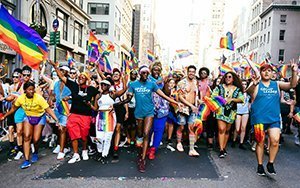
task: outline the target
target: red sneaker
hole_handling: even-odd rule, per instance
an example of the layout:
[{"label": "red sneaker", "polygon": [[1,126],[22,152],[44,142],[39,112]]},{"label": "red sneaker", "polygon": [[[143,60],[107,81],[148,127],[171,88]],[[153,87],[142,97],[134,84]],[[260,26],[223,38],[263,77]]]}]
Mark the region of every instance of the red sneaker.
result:
[{"label": "red sneaker", "polygon": [[153,147],[152,146],[149,150],[149,155],[148,156],[149,160],[154,160],[155,158],[155,148]]}]

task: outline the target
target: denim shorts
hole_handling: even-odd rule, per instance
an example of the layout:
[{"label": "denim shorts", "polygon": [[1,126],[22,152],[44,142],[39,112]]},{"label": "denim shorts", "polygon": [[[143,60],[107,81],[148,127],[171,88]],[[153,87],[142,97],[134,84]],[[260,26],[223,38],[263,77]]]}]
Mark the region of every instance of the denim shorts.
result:
[{"label": "denim shorts", "polygon": [[196,117],[196,113],[192,112],[193,113],[189,113],[191,114],[189,115],[178,114],[177,118],[179,126],[180,125],[193,124],[195,121]]},{"label": "denim shorts", "polygon": [[67,120],[68,116],[66,116],[62,114],[61,114],[56,110],[54,111],[56,116],[58,119],[59,124],[64,127],[66,127],[67,123]]}]

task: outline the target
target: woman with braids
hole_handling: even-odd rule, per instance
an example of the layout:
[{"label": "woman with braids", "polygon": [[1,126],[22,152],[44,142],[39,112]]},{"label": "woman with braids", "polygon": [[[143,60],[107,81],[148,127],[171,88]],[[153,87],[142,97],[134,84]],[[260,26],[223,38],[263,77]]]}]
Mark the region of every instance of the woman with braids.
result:
[{"label": "woman with braids", "polygon": [[[1,121],[21,107],[25,113],[25,119],[23,123],[24,125],[23,129],[24,137],[24,150],[25,160],[20,167],[23,169],[30,167],[32,163],[38,162],[38,143],[40,139],[42,131],[46,122],[46,118],[45,111],[58,123],[58,120],[54,113],[49,106],[46,100],[40,95],[35,92],[35,85],[33,81],[29,81],[23,84],[23,89],[25,93],[18,97],[9,112],[6,113],[1,119]],[[34,143],[35,151],[32,156],[31,162],[29,160],[30,150],[30,146],[32,138]]]},{"label": "woman with braids", "polygon": [[216,87],[213,91],[212,96],[219,96],[223,97],[226,101],[226,104],[217,110],[216,117],[218,124],[218,136],[220,151],[219,156],[220,158],[224,158],[227,154],[226,149],[225,150],[229,136],[229,132],[231,127],[236,117],[237,103],[242,103],[244,99],[241,82],[237,75],[233,72],[227,72],[223,77],[219,86]]}]

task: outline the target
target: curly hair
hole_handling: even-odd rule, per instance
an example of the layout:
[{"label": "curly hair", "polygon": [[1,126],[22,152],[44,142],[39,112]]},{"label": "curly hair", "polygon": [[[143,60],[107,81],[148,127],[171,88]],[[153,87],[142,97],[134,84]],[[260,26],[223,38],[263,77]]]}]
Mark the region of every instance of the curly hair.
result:
[{"label": "curly hair", "polygon": [[222,78],[220,84],[226,84],[225,81],[226,76],[229,74],[231,74],[233,77],[233,85],[240,89],[240,91],[243,91],[242,83],[239,77],[234,72],[230,71],[231,72],[227,72]]}]

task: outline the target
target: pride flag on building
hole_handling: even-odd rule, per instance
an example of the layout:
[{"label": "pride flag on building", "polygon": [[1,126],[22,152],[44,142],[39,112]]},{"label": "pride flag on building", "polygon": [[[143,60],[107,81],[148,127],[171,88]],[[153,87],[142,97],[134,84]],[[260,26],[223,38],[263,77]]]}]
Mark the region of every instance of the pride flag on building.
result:
[{"label": "pride flag on building", "polygon": [[227,32],[226,36],[225,37],[221,37],[220,42],[220,48],[223,48],[228,49],[234,51],[233,36],[231,32]]},{"label": "pride flag on building", "polygon": [[22,62],[27,65],[35,69],[39,69],[40,63],[46,60],[48,55],[48,51],[47,47],[38,33],[34,30],[22,22],[16,19],[11,15],[9,13],[1,3],[0,5],[0,39],[16,52],[22,57]]}]

